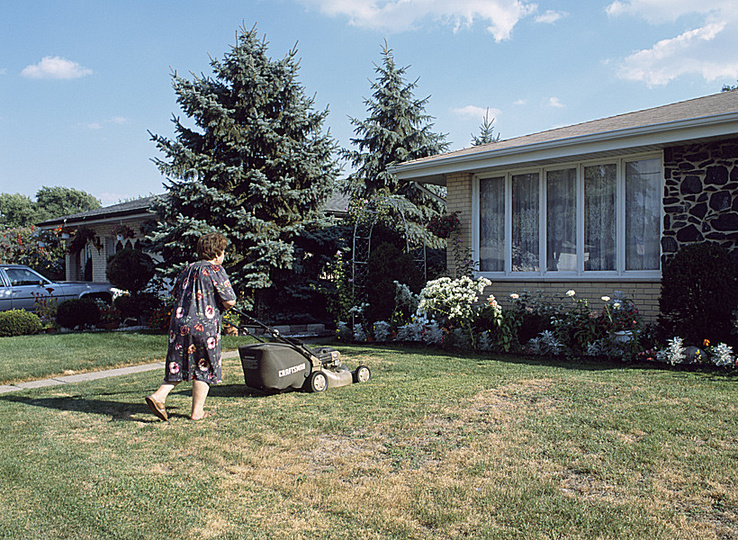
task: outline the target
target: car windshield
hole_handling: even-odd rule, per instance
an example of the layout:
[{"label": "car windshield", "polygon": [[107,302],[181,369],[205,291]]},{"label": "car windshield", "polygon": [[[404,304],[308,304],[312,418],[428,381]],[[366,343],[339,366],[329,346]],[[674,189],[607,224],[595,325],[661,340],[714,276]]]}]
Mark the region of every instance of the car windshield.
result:
[{"label": "car windshield", "polygon": [[14,268],[5,268],[5,273],[12,287],[13,286],[36,285],[44,285],[50,283],[49,280],[29,268]]}]

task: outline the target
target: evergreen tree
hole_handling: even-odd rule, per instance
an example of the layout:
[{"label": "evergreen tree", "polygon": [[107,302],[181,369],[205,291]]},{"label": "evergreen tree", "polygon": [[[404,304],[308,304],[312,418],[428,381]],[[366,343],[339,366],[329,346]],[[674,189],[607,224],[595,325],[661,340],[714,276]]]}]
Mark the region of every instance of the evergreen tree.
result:
[{"label": "evergreen tree", "polygon": [[494,128],[493,123],[495,119],[494,118],[490,119],[489,114],[489,108],[487,108],[483,121],[480,127],[480,135],[478,136],[472,135],[472,146],[477,146],[499,142],[500,138],[499,132],[496,136],[493,134]]},{"label": "evergreen tree", "polygon": [[188,127],[177,117],[172,118],[177,135],[174,140],[152,134],[152,139],[167,158],[153,160],[167,179],[168,195],[154,203],[154,209],[163,219],[151,238],[164,257],[163,275],[174,276],[192,259],[196,240],[204,232],[219,231],[232,242],[224,265],[247,310],[261,305],[263,293],[272,285],[276,270],[290,270],[295,263],[295,239],[305,232],[319,228],[325,220],[322,208],[332,192],[338,167],[332,156],[335,144],[330,136],[322,133],[322,124],[329,111],[314,111],[314,99],[307,97],[297,79],[298,65],[295,48],[278,61],[267,57],[267,41],[257,39],[256,27],[249,31],[241,27],[236,43],[221,61],[211,58],[212,76],[194,76],[190,81],[173,74],[173,84],[178,104],[196,127]]},{"label": "evergreen tree", "polygon": [[407,67],[397,67],[392,50],[385,44],[382,51],[382,66],[375,65],[377,80],[371,83],[372,98],[364,100],[369,115],[366,120],[351,118],[357,137],[350,140],[358,150],[343,150],[342,155],[357,169],[345,181],[346,189],[355,196],[369,198],[385,195],[403,195],[417,207],[425,219],[443,210],[446,205],[443,201],[444,191],[432,186],[426,189],[413,182],[401,184],[388,168],[401,162],[433,155],[443,152],[448,148],[444,135],[432,132],[432,117],[424,113],[429,98],[417,99],[413,96],[418,82],[408,83],[405,79]]}]

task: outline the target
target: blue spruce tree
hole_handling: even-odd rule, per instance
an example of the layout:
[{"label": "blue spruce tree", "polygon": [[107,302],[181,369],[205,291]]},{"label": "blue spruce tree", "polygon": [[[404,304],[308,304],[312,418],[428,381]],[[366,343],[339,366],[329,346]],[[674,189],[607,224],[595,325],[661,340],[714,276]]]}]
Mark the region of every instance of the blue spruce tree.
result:
[{"label": "blue spruce tree", "polygon": [[224,264],[239,295],[239,304],[244,308],[268,314],[278,308],[266,306],[277,273],[287,282],[295,281],[288,276],[294,269],[306,267],[300,260],[311,255],[295,246],[303,236],[313,238],[325,223],[323,208],[333,189],[338,167],[333,155],[336,142],[321,128],[329,111],[314,111],[314,99],[307,97],[298,79],[297,51],[293,48],[280,61],[267,57],[267,41],[258,38],[255,26],[250,30],[241,27],[236,43],[222,60],[211,59],[212,76],[193,75],[191,80],[172,74],[177,102],[189,120],[186,124],[176,115],[173,119],[176,135],[173,139],[151,134],[152,139],[165,157],[153,159],[166,179],[167,194],[156,201],[152,207],[162,220],[151,238],[163,257],[162,274],[173,277],[192,259],[197,238],[205,232],[221,232],[232,242]]}]

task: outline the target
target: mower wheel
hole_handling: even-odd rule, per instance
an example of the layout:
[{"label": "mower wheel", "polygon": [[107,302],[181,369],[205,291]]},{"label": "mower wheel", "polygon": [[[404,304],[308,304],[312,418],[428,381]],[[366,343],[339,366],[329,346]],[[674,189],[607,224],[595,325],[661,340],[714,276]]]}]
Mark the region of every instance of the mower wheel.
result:
[{"label": "mower wheel", "polygon": [[361,365],[357,367],[353,374],[353,379],[354,383],[364,383],[369,381],[371,376],[370,370],[367,366]]},{"label": "mower wheel", "polygon": [[311,392],[322,392],[326,390],[328,386],[328,380],[326,374],[322,371],[315,371],[308,377],[307,382],[307,389]]}]

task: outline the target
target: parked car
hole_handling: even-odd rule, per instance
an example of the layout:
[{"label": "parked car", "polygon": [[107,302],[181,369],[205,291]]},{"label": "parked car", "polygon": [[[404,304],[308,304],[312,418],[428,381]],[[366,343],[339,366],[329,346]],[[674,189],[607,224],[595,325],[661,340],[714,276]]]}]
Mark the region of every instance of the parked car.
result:
[{"label": "parked car", "polygon": [[0,311],[6,311],[12,309],[23,309],[34,312],[35,306],[35,300],[38,295],[55,298],[60,303],[67,300],[77,298],[95,298],[110,303],[113,297],[113,290],[112,285],[87,282],[53,282],[27,266],[20,265],[2,264],[0,268]]}]

